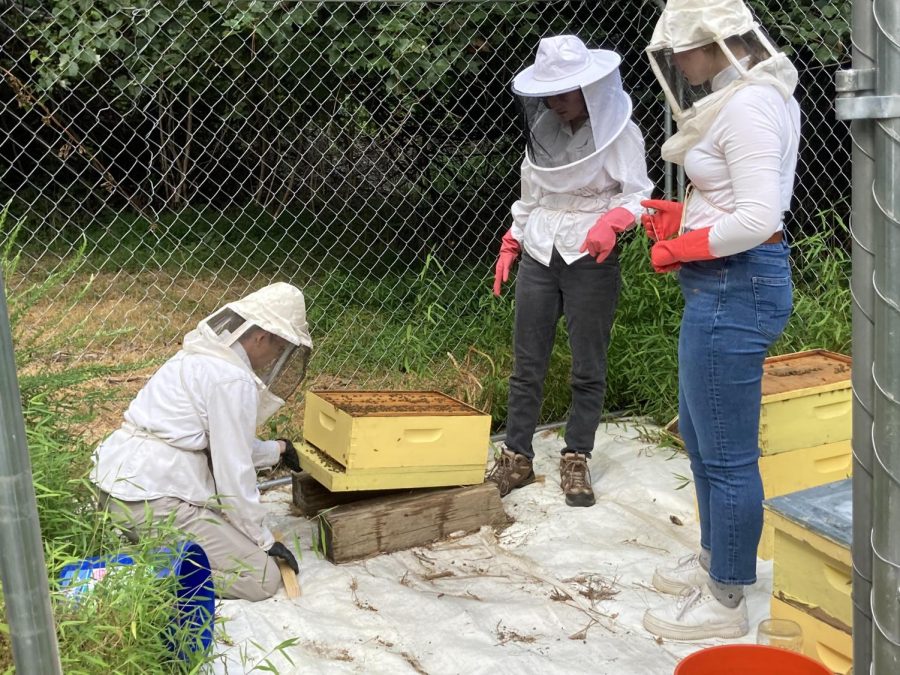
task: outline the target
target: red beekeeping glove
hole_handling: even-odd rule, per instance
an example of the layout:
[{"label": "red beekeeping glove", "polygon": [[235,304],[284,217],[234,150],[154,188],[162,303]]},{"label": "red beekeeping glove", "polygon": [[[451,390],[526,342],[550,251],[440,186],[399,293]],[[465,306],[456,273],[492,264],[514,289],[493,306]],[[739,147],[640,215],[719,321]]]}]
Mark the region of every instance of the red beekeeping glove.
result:
[{"label": "red beekeeping glove", "polygon": [[713,259],[717,257],[709,251],[709,235],[712,228],[708,227],[686,232],[685,234],[670,240],[656,242],[651,249],[651,260],[654,270],[658,273],[664,273],[677,270],[682,262],[687,262]]},{"label": "red beekeeping glove", "polygon": [[580,249],[582,253],[587,252],[601,264],[608,256],[616,244],[616,234],[622,232],[635,222],[635,217],[631,212],[622,207],[617,207],[602,215],[601,215],[589,231]]},{"label": "red beekeeping glove", "polygon": [[654,241],[666,240],[678,233],[681,225],[682,215],[684,206],[682,202],[663,200],[651,200],[641,200],[641,206],[648,209],[654,209],[655,213],[641,215],[641,222],[649,238]]},{"label": "red beekeeping glove", "polygon": [[514,238],[510,229],[502,237],[500,250],[497,262],[495,268],[495,277],[493,289],[494,295],[500,297],[502,284],[508,280],[510,271],[516,260],[521,252],[521,247],[518,241]]}]

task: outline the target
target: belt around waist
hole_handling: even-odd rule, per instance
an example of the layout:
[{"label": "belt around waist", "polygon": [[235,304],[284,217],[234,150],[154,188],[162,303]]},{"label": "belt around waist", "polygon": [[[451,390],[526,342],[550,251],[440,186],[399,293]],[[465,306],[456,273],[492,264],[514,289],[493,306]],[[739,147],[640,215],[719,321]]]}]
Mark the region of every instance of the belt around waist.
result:
[{"label": "belt around waist", "polygon": [[783,239],[783,230],[779,230],[766,240],[761,243],[766,244],[780,243]]}]

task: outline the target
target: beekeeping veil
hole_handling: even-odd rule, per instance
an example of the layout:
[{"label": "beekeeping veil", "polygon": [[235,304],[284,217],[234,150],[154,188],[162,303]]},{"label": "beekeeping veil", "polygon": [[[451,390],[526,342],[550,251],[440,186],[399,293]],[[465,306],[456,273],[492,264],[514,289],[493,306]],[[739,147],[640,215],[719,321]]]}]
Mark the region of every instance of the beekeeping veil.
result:
[{"label": "beekeeping veil", "polygon": [[[541,38],[534,63],[514,77],[512,88],[520,107],[526,138],[526,161],[531,167],[533,180],[543,189],[553,192],[568,192],[583,187],[595,177],[602,166],[609,147],[623,131],[631,115],[632,103],[623,89],[618,68],[622,58],[614,52],[600,49],[589,50],[579,38],[571,35]],[[575,129],[568,121],[563,121],[548,105],[548,97],[578,90],[583,97],[588,119]]]},{"label": "beekeeping veil", "polygon": [[[730,97],[741,88],[753,83],[769,84],[775,87],[787,101],[797,85],[797,71],[784,54],[778,52],[753,18],[751,12],[741,0],[668,0],[654,31],[651,43],[646,49],[653,70],[662,87],[678,126],[678,132],[663,145],[662,158],[682,165],[687,151],[700,140]],[[731,65],[718,73],[712,73],[702,82],[691,81],[689,72],[681,70],[676,64],[680,54],[716,44]]]},{"label": "beekeeping veil", "polygon": [[248,368],[247,361],[240,354],[239,340],[253,330],[262,329],[280,338],[284,343],[284,349],[268,363],[257,366],[254,372],[260,397],[256,424],[261,424],[277,411],[294,392],[304,377],[312,346],[307,324],[304,296],[300,290],[286,283],[280,282],[265,287],[223,307],[200,322],[197,328],[184,337],[183,346],[184,352],[205,354],[224,359],[243,368]]}]

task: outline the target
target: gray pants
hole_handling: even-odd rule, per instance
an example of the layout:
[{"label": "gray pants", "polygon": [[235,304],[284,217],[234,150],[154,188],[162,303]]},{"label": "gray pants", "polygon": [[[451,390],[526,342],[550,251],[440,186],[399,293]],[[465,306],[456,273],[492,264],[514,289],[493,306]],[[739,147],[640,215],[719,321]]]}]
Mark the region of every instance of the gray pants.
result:
[{"label": "gray pants", "polygon": [[153,526],[164,523],[182,531],[203,548],[209,559],[217,597],[228,599],[262,600],[275,595],[281,581],[280,571],[274,559],[214,510],[197,506],[172,497],[166,497],[148,501],[124,502],[101,492],[99,500],[101,508],[106,508],[116,524],[130,540],[136,542],[141,531],[152,531]]},{"label": "gray pants", "polygon": [[533,459],[532,439],[539,419],[544,385],[559,319],[565,315],[572,358],[570,415],[566,427],[564,452],[576,452],[590,456],[604,401],[606,386],[607,351],[621,283],[618,256],[616,249],[600,264],[587,255],[568,266],[554,248],[549,268],[524,253],[516,280],[516,303],[514,337],[514,368],[509,384],[506,447],[513,451]]}]

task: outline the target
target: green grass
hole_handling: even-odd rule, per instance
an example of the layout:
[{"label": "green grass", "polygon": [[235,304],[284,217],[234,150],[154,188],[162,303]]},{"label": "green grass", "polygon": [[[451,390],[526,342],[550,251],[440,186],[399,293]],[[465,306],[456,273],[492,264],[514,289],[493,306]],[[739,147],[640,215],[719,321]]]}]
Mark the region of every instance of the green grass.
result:
[{"label": "green grass", "polygon": [[[486,355],[477,374],[482,388],[482,401],[490,400],[495,429],[505,424],[507,379],[512,363],[512,329],[514,305],[510,286],[499,299],[490,295],[490,265],[450,267],[428,257],[417,271],[388,273],[378,279],[362,278],[348,273],[331,273],[320,285],[313,283],[307,290],[310,318],[318,340],[316,361],[328,363],[353,363],[373,373],[381,370],[414,371],[436,379],[435,366],[449,350],[457,362],[466,357],[459,351],[471,347]],[[623,284],[609,352],[608,389],[605,408],[647,415],[658,422],[667,422],[677,411],[677,338],[683,302],[675,275],[655,275],[649,264],[647,239],[637,232],[622,237],[620,258]],[[794,313],[782,338],[770,350],[771,355],[821,347],[846,353],[850,346],[849,253],[831,243],[845,236],[846,226],[831,214],[822,214],[820,232],[793,241]],[[571,362],[564,323],[560,321],[547,380],[542,417],[543,421],[563,420],[570,402],[568,379]]]}]

